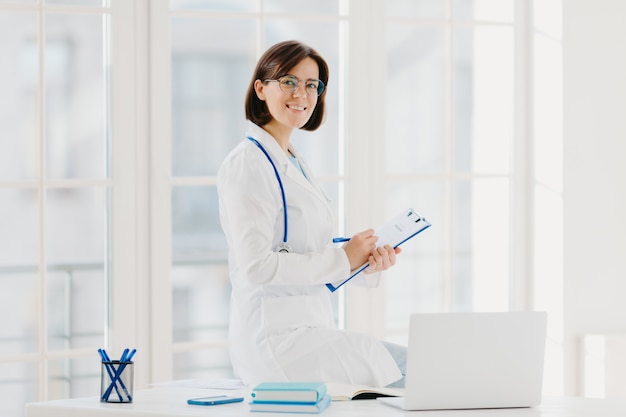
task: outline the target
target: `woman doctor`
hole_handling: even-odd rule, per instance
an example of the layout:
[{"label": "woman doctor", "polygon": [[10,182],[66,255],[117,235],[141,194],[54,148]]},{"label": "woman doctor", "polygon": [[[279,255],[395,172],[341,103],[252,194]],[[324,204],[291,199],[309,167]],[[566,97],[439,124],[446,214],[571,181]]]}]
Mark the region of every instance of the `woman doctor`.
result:
[{"label": "woman doctor", "polygon": [[326,61],[313,49],[297,41],[287,41],[271,46],[259,60],[247,93],[245,106],[248,129],[241,143],[227,156],[218,172],[218,186],[220,219],[229,247],[229,267],[232,286],[229,335],[231,358],[235,373],[246,383],[251,385],[264,381],[324,381],[376,386],[385,386],[402,378],[402,373],[387,347],[379,340],[369,335],[339,330],[334,323],[330,292],[325,283],[343,281],[353,269],[369,261],[369,273],[385,270],[394,264],[399,249],[375,247],[377,238],[371,229],[356,234],[342,247],[330,246],[334,222],[329,202],[306,163],[289,141],[294,129],[316,130],[323,122],[328,71]]}]

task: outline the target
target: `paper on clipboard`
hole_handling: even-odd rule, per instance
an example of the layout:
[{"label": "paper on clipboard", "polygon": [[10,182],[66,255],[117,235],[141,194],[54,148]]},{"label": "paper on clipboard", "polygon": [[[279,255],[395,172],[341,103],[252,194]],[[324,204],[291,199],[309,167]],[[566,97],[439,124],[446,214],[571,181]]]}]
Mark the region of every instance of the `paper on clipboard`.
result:
[{"label": "paper on clipboard", "polygon": [[[375,234],[378,237],[377,246],[391,245],[394,249],[418,234],[432,225],[432,224],[411,208],[409,208],[402,211],[380,227],[376,229]],[[338,283],[327,283],[326,286],[332,293],[368,267],[370,263],[366,263],[352,271],[347,279]]]}]

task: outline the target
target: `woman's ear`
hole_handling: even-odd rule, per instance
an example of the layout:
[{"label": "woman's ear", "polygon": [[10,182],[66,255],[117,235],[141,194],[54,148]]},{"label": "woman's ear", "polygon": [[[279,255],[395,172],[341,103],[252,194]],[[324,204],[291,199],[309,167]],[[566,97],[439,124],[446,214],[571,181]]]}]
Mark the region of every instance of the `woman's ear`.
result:
[{"label": "woman's ear", "polygon": [[263,90],[265,86],[261,80],[257,79],[254,83],[254,88],[257,96],[261,101],[265,101],[265,95],[263,91]]}]

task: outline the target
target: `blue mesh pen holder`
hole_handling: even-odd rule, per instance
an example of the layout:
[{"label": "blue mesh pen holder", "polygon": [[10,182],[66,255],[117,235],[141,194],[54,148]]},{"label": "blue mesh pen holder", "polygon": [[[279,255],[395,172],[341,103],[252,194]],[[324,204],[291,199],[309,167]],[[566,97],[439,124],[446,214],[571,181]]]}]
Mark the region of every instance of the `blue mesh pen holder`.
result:
[{"label": "blue mesh pen holder", "polygon": [[130,361],[109,360],[111,361],[102,361],[101,370],[101,387],[100,396],[101,402],[118,403],[129,403],[133,401],[134,369],[134,363]]}]

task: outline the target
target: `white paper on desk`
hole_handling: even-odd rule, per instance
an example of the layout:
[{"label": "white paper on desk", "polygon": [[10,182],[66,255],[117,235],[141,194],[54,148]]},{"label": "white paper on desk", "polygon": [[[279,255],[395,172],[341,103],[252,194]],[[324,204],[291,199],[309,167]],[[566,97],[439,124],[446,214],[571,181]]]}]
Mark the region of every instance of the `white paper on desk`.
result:
[{"label": "white paper on desk", "polygon": [[241,380],[237,379],[187,379],[183,380],[174,380],[151,384],[150,385],[154,387],[171,387],[194,388],[209,389],[232,390],[236,390],[243,389],[247,387]]},{"label": "white paper on desk", "polygon": [[[422,231],[431,226],[430,223],[411,208],[408,208],[399,213],[384,224],[375,230],[374,234],[378,237],[377,246],[382,246],[389,245],[396,248]],[[332,293],[368,267],[369,263],[363,265],[353,270],[347,279],[339,283],[327,283],[326,285]]]}]

